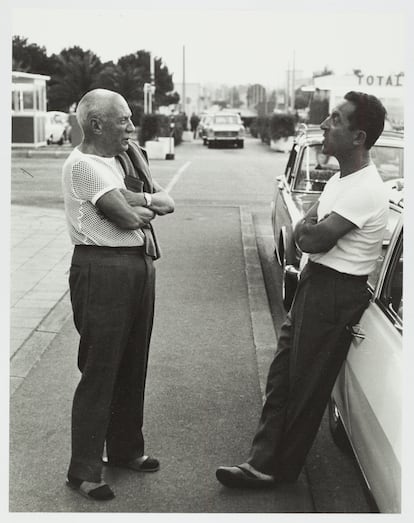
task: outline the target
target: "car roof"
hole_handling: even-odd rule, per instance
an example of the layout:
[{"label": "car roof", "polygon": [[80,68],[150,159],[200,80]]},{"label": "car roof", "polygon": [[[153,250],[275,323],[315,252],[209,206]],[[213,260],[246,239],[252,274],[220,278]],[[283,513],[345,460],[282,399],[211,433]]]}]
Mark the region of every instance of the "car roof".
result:
[{"label": "car roof", "polygon": [[[300,124],[298,128],[297,134],[294,139],[296,143],[303,145],[307,143],[312,144],[319,144],[323,139],[323,133],[319,126],[320,125],[312,125]],[[385,130],[378,139],[375,145],[381,146],[404,147],[404,135],[403,131]]]}]

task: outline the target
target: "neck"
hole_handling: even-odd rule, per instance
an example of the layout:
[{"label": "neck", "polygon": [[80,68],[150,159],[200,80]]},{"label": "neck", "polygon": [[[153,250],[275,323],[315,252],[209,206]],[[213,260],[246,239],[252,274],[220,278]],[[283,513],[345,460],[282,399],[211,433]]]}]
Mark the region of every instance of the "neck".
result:
[{"label": "neck", "polygon": [[94,142],[90,142],[86,140],[83,140],[79,146],[80,147],[78,147],[81,152],[85,154],[92,154],[98,156],[105,157],[109,158],[114,156],[115,155],[109,154],[100,146],[100,144]]},{"label": "neck", "polygon": [[338,158],[340,169],[340,177],[344,177],[362,169],[368,166],[371,162],[370,153],[366,150],[361,151],[357,151],[356,154],[350,154],[342,158]]}]

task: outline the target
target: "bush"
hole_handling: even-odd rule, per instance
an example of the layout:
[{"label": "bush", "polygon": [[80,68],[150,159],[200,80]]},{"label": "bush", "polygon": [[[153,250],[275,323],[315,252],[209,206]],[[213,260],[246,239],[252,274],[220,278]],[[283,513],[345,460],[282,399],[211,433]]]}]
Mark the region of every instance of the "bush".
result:
[{"label": "bush", "polygon": [[270,130],[269,126],[270,118],[269,116],[261,116],[257,118],[257,124],[258,134],[260,137],[262,142],[269,144],[270,144]]},{"label": "bush", "polygon": [[182,141],[184,115],[174,115],[174,126],[173,131],[171,127],[172,118],[166,115],[160,114],[144,114],[141,120],[141,124],[139,132],[139,141],[141,145],[144,145],[146,141],[152,140],[156,140],[160,137],[169,137],[172,131],[173,134],[174,140],[174,144],[179,145]]},{"label": "bush", "polygon": [[251,123],[249,127],[250,133],[252,137],[257,138],[258,138],[259,134],[259,130],[258,125],[257,118],[253,118]]},{"label": "bush", "polygon": [[145,145],[145,141],[156,140],[160,136],[160,132],[161,128],[160,124],[159,115],[155,114],[145,114],[142,116],[139,137],[139,141],[141,145]]},{"label": "bush", "polygon": [[274,114],[270,117],[269,128],[270,139],[275,141],[286,137],[293,136],[295,133],[295,129],[296,119],[295,115],[284,113]]}]

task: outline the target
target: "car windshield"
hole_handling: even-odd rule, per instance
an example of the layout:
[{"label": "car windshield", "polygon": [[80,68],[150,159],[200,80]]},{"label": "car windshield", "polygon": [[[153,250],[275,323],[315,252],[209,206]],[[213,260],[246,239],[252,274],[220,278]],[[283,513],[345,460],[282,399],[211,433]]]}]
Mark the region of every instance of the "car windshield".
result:
[{"label": "car windshield", "polygon": [[321,192],[324,186],[331,176],[340,169],[337,160],[333,156],[329,156],[322,153],[322,144],[313,144],[305,148],[300,159],[300,164],[294,184],[294,189],[298,191],[309,192]]},{"label": "car windshield", "polygon": [[[321,192],[329,178],[339,170],[339,165],[335,157],[322,154],[322,144],[313,144],[304,148],[304,150],[300,159],[300,163],[294,183],[294,190],[304,192]],[[380,175],[385,182],[394,183],[397,179],[403,186],[403,148],[383,145],[375,145],[371,150],[371,157],[377,168]]]},{"label": "car windshield", "polygon": [[237,116],[235,115],[217,115],[219,116],[215,116],[214,121],[217,124],[237,124],[239,121]]},{"label": "car windshield", "polygon": [[382,178],[385,182],[392,181],[399,179],[403,179],[403,161],[404,155],[403,153],[404,149],[400,147],[387,146],[375,145],[371,151],[371,156]]}]

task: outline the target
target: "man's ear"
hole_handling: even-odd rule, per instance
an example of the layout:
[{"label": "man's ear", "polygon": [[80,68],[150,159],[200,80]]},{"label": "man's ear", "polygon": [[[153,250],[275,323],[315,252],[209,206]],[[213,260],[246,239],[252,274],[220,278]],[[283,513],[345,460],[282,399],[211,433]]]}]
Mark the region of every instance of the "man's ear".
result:
[{"label": "man's ear", "polygon": [[355,130],[354,141],[354,145],[364,145],[367,137],[366,132],[362,130],[357,130],[356,132]]},{"label": "man's ear", "polygon": [[102,132],[102,124],[99,118],[91,118],[90,123],[90,127],[91,129],[94,134],[101,134]]}]

